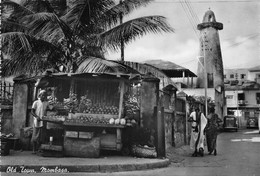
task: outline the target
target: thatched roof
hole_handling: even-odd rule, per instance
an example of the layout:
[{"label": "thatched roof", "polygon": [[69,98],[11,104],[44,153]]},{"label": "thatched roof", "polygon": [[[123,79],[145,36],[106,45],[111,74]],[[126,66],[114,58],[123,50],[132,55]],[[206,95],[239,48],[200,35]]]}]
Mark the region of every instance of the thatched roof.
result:
[{"label": "thatched roof", "polygon": [[157,60],[146,60],[145,63],[153,66],[158,68],[160,70],[164,72],[168,77],[173,78],[183,77],[183,72],[185,73],[185,77],[198,77],[195,74],[188,69],[178,65],[174,63],[169,61]]},{"label": "thatched roof", "polygon": [[167,86],[170,85],[174,85],[172,86],[177,87],[173,81],[162,71],[156,67],[153,66],[148,64],[135,62],[125,61],[113,61],[119,63],[120,63],[127,66],[132,68],[132,69],[136,70],[141,74],[145,74],[150,73],[154,75],[155,76],[160,79],[160,89],[162,89]]},{"label": "thatched roof", "polygon": [[[123,61],[106,60],[98,58],[93,57],[87,59],[83,62],[82,62],[78,68],[75,73],[71,73],[70,75],[72,76],[89,75],[96,74],[101,75],[99,74],[110,75],[114,75],[118,76],[127,77],[131,79],[138,75],[141,76],[150,73],[159,79],[160,79],[160,88],[161,90],[167,86],[170,85],[174,86],[175,88],[177,87],[175,84],[165,72],[155,66],[144,63],[131,62],[127,61]],[[65,77],[69,74],[67,73],[54,73],[50,71],[45,74],[34,77],[17,77],[16,76],[15,81],[36,81],[36,79],[41,78],[47,76],[49,74],[56,77]]]},{"label": "thatched roof", "polygon": [[102,59],[94,57],[92,57],[87,59],[81,63],[76,71],[76,73],[105,73],[124,74],[139,74],[139,72],[130,67],[126,66],[128,65],[123,65],[122,63],[116,62],[109,60]]}]

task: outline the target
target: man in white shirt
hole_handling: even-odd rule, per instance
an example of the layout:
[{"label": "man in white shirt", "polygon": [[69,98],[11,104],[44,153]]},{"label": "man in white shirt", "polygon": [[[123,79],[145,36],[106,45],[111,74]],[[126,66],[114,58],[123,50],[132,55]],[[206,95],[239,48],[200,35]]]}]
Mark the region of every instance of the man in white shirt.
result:
[{"label": "man in white shirt", "polygon": [[202,156],[204,155],[204,141],[205,137],[204,130],[207,124],[207,118],[203,115],[205,114],[201,113],[199,108],[196,108],[190,115],[189,122],[192,122],[191,138],[190,143],[190,148],[194,150],[194,154],[193,152],[192,156],[197,156],[199,155]]},{"label": "man in white shirt", "polygon": [[39,148],[42,142],[43,138],[42,134],[43,128],[43,122],[42,120],[43,116],[46,116],[48,104],[47,99],[47,93],[45,90],[41,90],[38,95],[38,100],[34,101],[32,108],[31,114],[32,114],[34,118],[33,131],[32,137],[33,149],[33,150],[34,155]]}]

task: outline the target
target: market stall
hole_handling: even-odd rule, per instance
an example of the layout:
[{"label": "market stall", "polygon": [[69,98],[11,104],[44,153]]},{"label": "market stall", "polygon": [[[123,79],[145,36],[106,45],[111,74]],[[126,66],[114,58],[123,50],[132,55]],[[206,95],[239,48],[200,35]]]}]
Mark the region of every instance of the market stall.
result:
[{"label": "market stall", "polygon": [[[37,91],[41,89],[47,90],[49,103],[52,108],[48,111],[47,116],[43,119],[46,124],[47,133],[44,148],[50,150],[50,147],[45,145],[50,143],[54,145],[62,146],[64,154],[68,156],[91,157],[98,157],[100,150],[112,150],[121,151],[123,146],[122,132],[127,128],[139,123],[139,117],[128,115],[129,111],[138,111],[138,106],[130,103],[129,100],[133,101],[130,96],[129,92],[133,83],[129,79],[129,75],[95,74],[84,73],[82,74],[55,74],[43,77],[37,83]],[[63,130],[61,134],[55,136],[55,129]]]}]

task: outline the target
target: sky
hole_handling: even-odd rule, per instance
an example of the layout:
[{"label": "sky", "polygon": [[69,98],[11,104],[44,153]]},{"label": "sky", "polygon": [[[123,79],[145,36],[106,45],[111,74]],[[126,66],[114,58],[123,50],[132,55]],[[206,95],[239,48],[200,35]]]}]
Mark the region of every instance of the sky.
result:
[{"label": "sky", "polygon": [[[221,47],[223,64],[225,69],[249,68],[260,65],[260,39],[259,35],[260,27],[260,0],[155,0],[145,7],[139,8],[128,16],[124,18],[125,21],[142,16],[157,15],[161,15],[167,18],[168,24],[176,31],[173,33],[149,34],[137,39],[129,44],[125,46],[125,61],[144,62],[147,60],[155,60],[159,59],[172,62],[187,68],[196,73],[197,71],[199,48],[199,39],[196,33],[198,30],[193,28],[196,24],[201,23],[205,13],[209,8],[214,12],[217,22],[223,23],[223,30],[219,30],[220,43]],[[120,52],[109,52],[106,58],[113,60],[120,60]],[[191,12],[188,11],[187,5],[189,5]],[[190,22],[191,19],[193,23]]]}]

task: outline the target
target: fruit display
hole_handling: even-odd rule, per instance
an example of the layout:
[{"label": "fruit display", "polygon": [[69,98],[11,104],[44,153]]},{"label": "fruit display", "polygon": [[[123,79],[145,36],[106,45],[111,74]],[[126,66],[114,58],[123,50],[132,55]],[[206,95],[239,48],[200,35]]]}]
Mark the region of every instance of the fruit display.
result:
[{"label": "fruit display", "polygon": [[[66,119],[65,122],[68,123],[73,123],[90,124],[106,124],[115,125],[113,124],[118,125],[125,125],[124,121],[122,121],[122,119],[107,118],[101,117],[96,117],[96,116],[92,114],[93,115],[84,114],[86,115],[82,115],[75,117],[70,118],[72,119]],[[122,122],[123,122],[123,124],[119,123]],[[117,122],[117,123],[114,122],[118,121]]]},{"label": "fruit display", "polygon": [[136,112],[140,110],[140,107],[139,102],[136,96],[134,95],[129,94],[131,93],[126,93],[124,97],[124,103],[125,111],[126,115],[130,116],[134,116],[136,113]]},{"label": "fruit display", "polygon": [[80,112],[92,114],[107,114],[118,115],[119,111],[118,107],[114,106],[105,106],[97,105],[94,105],[90,106],[85,106],[85,108],[83,109],[80,108]]},{"label": "fruit display", "polygon": [[86,123],[99,124],[109,124],[109,119],[103,118],[95,117],[92,115],[81,115],[83,116],[74,117],[70,119],[66,119],[65,122],[76,123],[84,123],[82,124]]},{"label": "fruit display", "polygon": [[109,124],[114,124],[115,121],[112,117],[109,121]]},{"label": "fruit display", "polygon": [[77,95],[78,94],[70,93],[69,98],[65,99],[64,100],[64,108],[67,109],[68,109],[74,112],[76,111],[77,112],[79,107],[78,104],[79,106],[78,102]]}]

